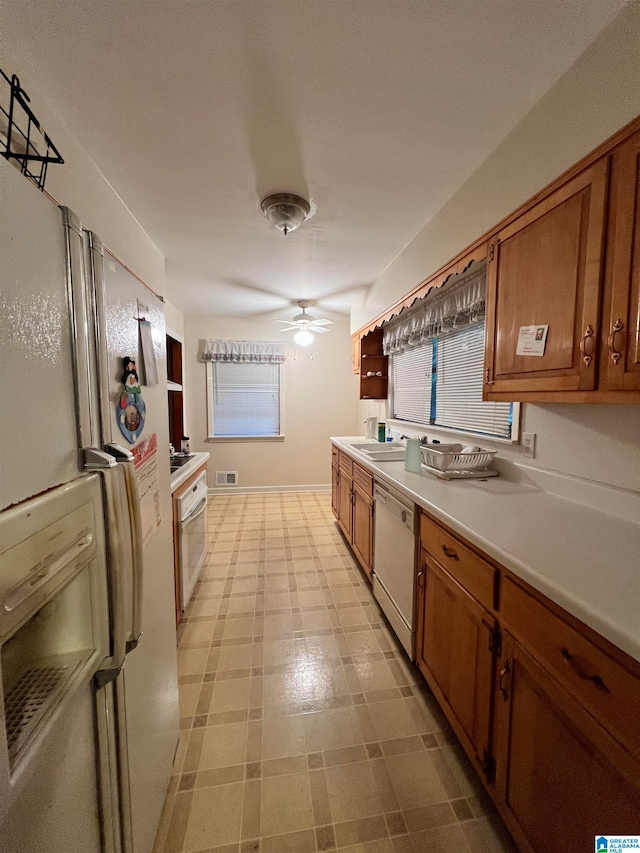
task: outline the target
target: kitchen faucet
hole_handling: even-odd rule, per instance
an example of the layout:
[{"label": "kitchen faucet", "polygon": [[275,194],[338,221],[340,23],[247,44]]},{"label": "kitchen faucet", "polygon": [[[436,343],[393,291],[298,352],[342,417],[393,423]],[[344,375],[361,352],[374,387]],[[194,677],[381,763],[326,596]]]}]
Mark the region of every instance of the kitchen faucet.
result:
[{"label": "kitchen faucet", "polygon": [[[420,442],[423,446],[428,444],[428,438],[426,435],[419,438]],[[417,436],[408,436],[404,434],[403,433],[400,437],[401,440],[406,439],[408,439]]]}]

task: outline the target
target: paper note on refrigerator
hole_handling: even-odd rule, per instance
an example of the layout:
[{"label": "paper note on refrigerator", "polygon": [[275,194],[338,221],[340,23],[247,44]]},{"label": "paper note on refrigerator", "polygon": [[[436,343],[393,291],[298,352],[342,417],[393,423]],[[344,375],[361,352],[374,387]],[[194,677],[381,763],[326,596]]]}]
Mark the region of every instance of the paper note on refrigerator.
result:
[{"label": "paper note on refrigerator", "polygon": [[140,501],[141,529],[143,544],[147,543],[155,530],[162,523],[157,447],[157,434],[153,433],[147,440],[142,442],[133,449],[134,461]]}]

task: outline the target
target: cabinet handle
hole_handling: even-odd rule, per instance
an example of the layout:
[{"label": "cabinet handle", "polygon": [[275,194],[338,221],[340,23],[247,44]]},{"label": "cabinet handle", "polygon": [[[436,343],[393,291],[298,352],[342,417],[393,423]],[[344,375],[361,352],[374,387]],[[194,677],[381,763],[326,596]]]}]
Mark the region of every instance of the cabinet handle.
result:
[{"label": "cabinet handle", "polygon": [[490,368],[486,367],[488,368],[485,368],[485,378],[484,380],[486,385],[491,385],[495,384],[493,380],[490,379]]},{"label": "cabinet handle", "polygon": [[452,549],[447,548],[447,546],[443,545],[442,550],[445,556],[454,560],[459,562],[459,558],[456,551]]},{"label": "cabinet handle", "polygon": [[580,350],[583,355],[583,363],[588,367],[591,363],[593,359],[593,355],[586,352],[587,346],[587,342],[592,340],[594,334],[594,330],[589,323],[584,332],[583,338],[580,344]]},{"label": "cabinet handle", "polygon": [[509,675],[511,671],[508,659],[504,665],[499,674],[499,681],[498,685],[504,701],[507,701],[509,698],[509,693],[508,689],[504,687],[504,679]]},{"label": "cabinet handle", "polygon": [[591,675],[585,672],[581,668],[567,648],[563,647],[560,651],[566,663],[575,673],[581,679],[593,682],[598,689],[605,692],[610,693],[602,678],[598,675]]},{"label": "cabinet handle", "polygon": [[612,325],[608,340],[608,346],[610,354],[610,358],[613,364],[616,365],[621,357],[621,352],[615,350],[615,337],[616,333],[622,330],[624,326],[619,317],[616,322]]},{"label": "cabinet handle", "polygon": [[419,571],[417,576],[418,584],[419,589],[424,589],[424,581],[425,569],[424,564]]}]

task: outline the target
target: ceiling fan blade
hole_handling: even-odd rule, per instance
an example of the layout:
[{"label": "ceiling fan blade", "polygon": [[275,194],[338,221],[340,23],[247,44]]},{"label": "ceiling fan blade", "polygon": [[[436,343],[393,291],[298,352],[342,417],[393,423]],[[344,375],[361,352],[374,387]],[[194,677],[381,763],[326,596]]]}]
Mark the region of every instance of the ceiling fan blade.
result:
[{"label": "ceiling fan blade", "polygon": [[326,333],[331,331],[330,329],[319,326],[317,328],[315,324],[311,324],[309,327],[309,331],[313,333]]},{"label": "ceiling fan blade", "polygon": [[280,319],[274,318],[273,321],[279,323],[291,324],[293,322],[290,320]]},{"label": "ceiling fan blade", "polygon": [[321,318],[313,321],[314,324],[323,326],[326,325],[332,325],[334,321],[331,320],[327,318]]}]

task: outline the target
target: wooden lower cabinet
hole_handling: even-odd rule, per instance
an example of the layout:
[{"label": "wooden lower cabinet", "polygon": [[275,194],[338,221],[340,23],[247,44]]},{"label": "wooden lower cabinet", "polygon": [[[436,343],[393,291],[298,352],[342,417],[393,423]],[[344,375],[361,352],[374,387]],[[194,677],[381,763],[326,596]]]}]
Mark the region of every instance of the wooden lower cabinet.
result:
[{"label": "wooden lower cabinet", "polygon": [[482,607],[422,548],[418,582],[421,605],[418,617],[418,639],[416,653],[418,666],[443,707],[459,738],[490,781],[493,775],[490,754],[490,720],[495,619]]},{"label": "wooden lower cabinet", "polygon": [[373,563],[373,478],[367,471],[356,463],[345,453],[334,446],[332,450],[332,510],[345,536],[369,580],[371,579]]},{"label": "wooden lower cabinet", "polygon": [[594,848],[594,838],[599,835],[637,834],[640,830],[640,796],[637,766],[620,746],[506,631],[503,635],[501,660],[496,675],[495,745],[496,769],[495,798],[505,820],[522,850],[550,853],[583,853]]},{"label": "wooden lower cabinet", "polygon": [[[488,559],[423,512],[421,523],[421,557],[417,580],[418,614],[417,663],[435,696],[523,853],[580,853],[594,849],[594,837],[601,835],[637,835],[640,831],[640,665],[515,576],[496,566],[496,595],[491,606],[485,564]],[[440,563],[443,542],[447,553],[457,555],[444,568]]]},{"label": "wooden lower cabinet", "polygon": [[338,522],[348,540],[351,541],[353,512],[352,510],[353,492],[353,479],[344,469],[340,468],[339,472],[338,493]]},{"label": "wooden lower cabinet", "polygon": [[373,498],[359,487],[354,480],[353,492],[352,539],[351,543],[354,551],[366,574],[371,579],[373,555],[372,551],[373,539]]},{"label": "wooden lower cabinet", "polygon": [[339,513],[338,509],[339,497],[339,467],[337,463],[332,463],[332,475],[331,498],[331,504],[333,513],[337,518]]}]

